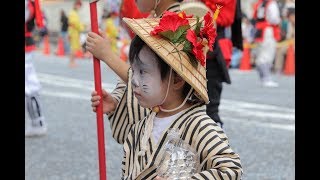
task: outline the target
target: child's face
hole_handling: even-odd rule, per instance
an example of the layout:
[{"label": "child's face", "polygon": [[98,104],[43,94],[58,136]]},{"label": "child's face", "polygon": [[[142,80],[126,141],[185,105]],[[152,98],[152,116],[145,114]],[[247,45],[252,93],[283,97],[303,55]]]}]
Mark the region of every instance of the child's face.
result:
[{"label": "child's face", "polygon": [[151,12],[149,11],[153,10],[154,6],[155,6],[156,0],[135,0],[136,4],[138,8],[141,12],[146,13]]},{"label": "child's face", "polygon": [[165,80],[161,80],[161,75],[158,63],[155,55],[148,46],[144,46],[141,50],[139,54],[140,61],[136,59],[131,66],[133,74],[131,82],[132,86],[135,96],[138,100],[141,106],[147,108],[151,108],[158,105],[161,105],[162,102],[166,93],[167,85],[167,77]]}]

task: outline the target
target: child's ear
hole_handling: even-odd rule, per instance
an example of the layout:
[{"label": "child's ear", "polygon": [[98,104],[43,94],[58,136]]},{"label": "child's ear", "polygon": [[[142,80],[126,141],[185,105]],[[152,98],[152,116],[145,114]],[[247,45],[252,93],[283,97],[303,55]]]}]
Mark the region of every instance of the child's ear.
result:
[{"label": "child's ear", "polygon": [[176,90],[183,88],[185,83],[185,80],[180,76],[176,73],[174,73],[173,82],[173,88]]}]

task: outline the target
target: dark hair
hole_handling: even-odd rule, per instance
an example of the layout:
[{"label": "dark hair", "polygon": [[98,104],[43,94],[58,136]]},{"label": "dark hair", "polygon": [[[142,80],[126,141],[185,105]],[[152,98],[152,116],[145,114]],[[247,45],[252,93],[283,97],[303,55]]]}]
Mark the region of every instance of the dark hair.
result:
[{"label": "dark hair", "polygon": [[184,0],[177,0],[178,2],[182,2]]},{"label": "dark hair", "polygon": [[[139,54],[141,50],[146,44],[139,36],[135,36],[132,41],[130,46],[129,55],[129,60],[132,65],[133,63],[133,62],[137,60],[137,61],[141,61],[139,57]],[[169,67],[168,64],[163,61],[157,54],[152,51],[154,54],[157,60],[158,65],[160,69],[161,74],[161,78],[162,80],[165,78],[169,71]]]},{"label": "dark hair", "polygon": [[[130,64],[134,64],[132,63],[136,61],[141,61],[139,57],[139,54],[141,50],[146,44],[140,37],[136,35],[131,42],[130,46],[129,55],[129,60]],[[166,77],[169,72],[170,69],[168,64],[160,58],[157,54],[152,51],[154,54],[157,60],[158,65],[160,69],[161,77],[162,80]],[[184,96],[188,96],[187,95],[191,87],[186,81],[183,91]],[[172,72],[176,73],[175,71]]]}]

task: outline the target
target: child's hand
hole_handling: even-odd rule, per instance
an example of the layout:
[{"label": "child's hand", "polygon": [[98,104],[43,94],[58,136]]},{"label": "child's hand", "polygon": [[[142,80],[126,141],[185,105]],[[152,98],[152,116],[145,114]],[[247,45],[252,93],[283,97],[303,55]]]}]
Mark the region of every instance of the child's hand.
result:
[{"label": "child's hand", "polygon": [[[111,96],[112,95],[108,93],[103,89],[102,88],[102,92],[103,102],[102,100],[103,106],[103,113],[108,113],[114,111],[117,105],[117,101]],[[98,95],[96,91],[93,91],[91,95],[92,96],[91,101],[92,102],[91,105],[93,109],[93,112],[96,112],[96,108],[100,102],[101,97]]]},{"label": "child's hand", "polygon": [[105,61],[104,57],[105,58],[110,56],[110,53],[112,53],[110,40],[105,36],[105,33],[100,30],[99,33],[101,34],[99,35],[93,32],[89,32],[86,41],[86,49],[91,53],[98,59]]},{"label": "child's hand", "polygon": [[163,178],[159,176],[158,176],[154,179],[157,180],[166,180],[166,178]]}]

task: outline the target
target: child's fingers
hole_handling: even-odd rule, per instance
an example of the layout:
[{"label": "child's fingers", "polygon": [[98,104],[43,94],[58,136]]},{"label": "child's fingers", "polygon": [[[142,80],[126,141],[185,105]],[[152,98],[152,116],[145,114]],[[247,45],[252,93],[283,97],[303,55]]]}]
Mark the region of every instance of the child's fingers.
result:
[{"label": "child's fingers", "polygon": [[92,102],[91,106],[94,107],[98,106],[100,102],[101,101],[94,101],[96,102]]},{"label": "child's fingers", "polygon": [[96,112],[96,107],[94,107],[92,108],[93,112]]},{"label": "child's fingers", "polygon": [[106,37],[104,32],[100,29],[99,28],[99,33],[101,37],[105,38]]},{"label": "child's fingers", "polygon": [[93,96],[97,95],[97,91],[92,91],[91,96]]},{"label": "child's fingers", "polygon": [[95,102],[100,100],[101,98],[102,97],[96,95],[91,97],[91,102]]},{"label": "child's fingers", "polygon": [[89,32],[88,35],[88,39],[89,37],[94,39],[99,37],[99,35],[98,34],[93,32]]}]

